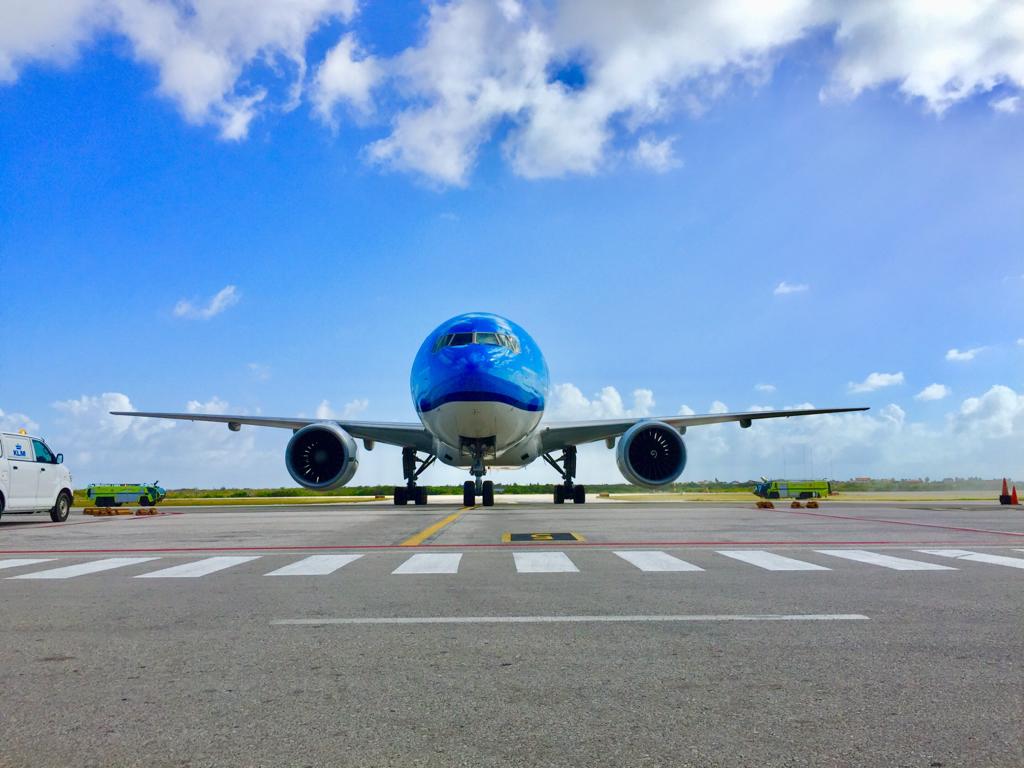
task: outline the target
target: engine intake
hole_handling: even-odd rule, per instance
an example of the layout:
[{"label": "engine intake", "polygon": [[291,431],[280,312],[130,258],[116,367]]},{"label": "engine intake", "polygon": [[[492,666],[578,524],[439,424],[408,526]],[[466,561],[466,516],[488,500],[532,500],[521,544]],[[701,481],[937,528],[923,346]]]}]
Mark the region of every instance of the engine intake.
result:
[{"label": "engine intake", "polygon": [[354,438],[334,423],[322,422],[308,425],[297,431],[288,442],[285,453],[286,468],[293,479],[301,486],[312,489],[329,490],[343,486],[353,477],[358,467],[357,450]]},{"label": "engine intake", "polygon": [[662,422],[654,421],[644,421],[636,424],[625,432],[618,444],[616,458],[621,473],[630,483],[651,488],[656,488],[672,483],[681,475],[686,463],[686,451],[684,441],[676,429]]}]

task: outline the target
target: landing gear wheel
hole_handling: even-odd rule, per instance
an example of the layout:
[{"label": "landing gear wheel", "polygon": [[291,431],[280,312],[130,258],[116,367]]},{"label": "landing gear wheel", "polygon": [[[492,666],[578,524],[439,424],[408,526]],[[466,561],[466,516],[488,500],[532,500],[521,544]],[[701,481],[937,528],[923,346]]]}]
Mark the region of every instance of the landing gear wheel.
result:
[{"label": "landing gear wheel", "polygon": [[403,506],[407,504],[409,500],[407,493],[407,488],[403,486],[396,486],[394,489],[394,504]]},{"label": "landing gear wheel", "polygon": [[463,506],[469,507],[475,505],[475,483],[472,481],[465,481],[463,485]]},{"label": "landing gear wheel", "polygon": [[565,490],[564,486],[558,485],[554,487],[554,504],[563,504],[565,500]]},{"label": "landing gear wheel", "polygon": [[573,500],[575,504],[584,504],[586,500],[585,493],[585,487],[582,485],[575,485],[573,489]]},{"label": "landing gear wheel", "polygon": [[50,513],[51,520],[54,522],[62,522],[66,521],[70,513],[71,501],[70,495],[66,492],[62,491],[58,496],[55,504]]},{"label": "landing gear wheel", "polygon": [[424,486],[417,486],[415,489],[415,505],[427,505],[427,488]]},{"label": "landing gear wheel", "polygon": [[482,491],[482,502],[484,506],[494,506],[494,485],[492,481],[484,481]]}]

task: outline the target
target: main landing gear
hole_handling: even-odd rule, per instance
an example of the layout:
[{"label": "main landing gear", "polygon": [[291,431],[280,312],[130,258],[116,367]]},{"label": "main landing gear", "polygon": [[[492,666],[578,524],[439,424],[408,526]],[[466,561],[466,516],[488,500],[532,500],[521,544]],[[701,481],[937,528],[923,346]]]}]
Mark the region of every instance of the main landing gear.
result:
[{"label": "main landing gear", "polygon": [[394,505],[405,505],[411,501],[418,505],[427,505],[427,488],[415,484],[418,478],[436,459],[436,455],[431,455],[424,459],[420,459],[413,448],[407,447],[402,450],[403,470],[403,475],[407,482],[405,486],[395,486],[394,491]]},{"label": "main landing gear", "polygon": [[554,486],[553,492],[554,504],[561,504],[570,500],[577,504],[585,504],[585,486],[572,483],[573,478],[576,474],[576,462],[577,450],[576,446],[568,446],[563,449],[562,455],[557,459],[546,453],[541,455],[563,478],[563,484]]}]

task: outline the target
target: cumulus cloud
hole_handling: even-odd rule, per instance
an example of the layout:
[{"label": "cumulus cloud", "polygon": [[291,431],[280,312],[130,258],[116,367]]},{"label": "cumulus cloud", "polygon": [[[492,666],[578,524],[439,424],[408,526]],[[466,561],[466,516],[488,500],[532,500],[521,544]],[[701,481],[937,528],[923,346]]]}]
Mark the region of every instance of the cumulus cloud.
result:
[{"label": "cumulus cloud", "polygon": [[1024,79],[1024,38],[1019,3],[1007,0],[954,4],[907,1],[751,3],[747,0],[653,0],[640,4],[601,0],[555,0],[549,3],[473,0],[428,3],[421,34],[412,45],[385,58],[369,55],[350,29],[342,29],[322,62],[307,60],[310,36],[330,24],[349,24],[357,12],[357,0],[179,0],[40,0],[0,4],[0,82],[11,83],[33,61],[68,65],[93,41],[107,35],[125,40],[133,58],[157,70],[159,93],[174,102],[190,123],[216,125],[225,139],[244,139],[255,117],[270,109],[290,109],[307,97],[315,113],[333,126],[335,106],[344,101],[363,113],[372,109],[372,91],[387,85],[386,135],[367,147],[370,160],[451,185],[465,184],[482,145],[500,135],[504,153],[514,172],[529,178],[598,173],[625,148],[636,162],[660,172],[674,165],[671,143],[642,137],[680,111],[701,114],[737,80],[763,84],[796,42],[815,36],[831,46],[829,70],[820,74],[824,98],[851,98],[868,89],[889,86],[936,114],[977,93],[998,92],[991,109],[1002,112],[1018,111]]},{"label": "cumulus cloud", "polygon": [[754,386],[754,389],[760,392],[767,393],[774,393],[777,389],[775,385],[768,383],[759,383]]},{"label": "cumulus cloud", "polygon": [[1024,337],[1017,339],[1016,344],[1019,347],[1024,347]]},{"label": "cumulus cloud", "polygon": [[[64,454],[78,486],[93,482],[135,482],[160,480],[174,487],[197,485],[220,487],[228,485],[274,485],[286,483],[286,476],[280,456],[287,434],[272,430],[243,429],[240,433],[231,432],[222,424],[181,422],[110,415],[111,410],[138,411],[126,393],[108,392],[54,402],[50,443]],[[186,403],[184,410],[194,413],[241,412],[215,396],[206,401],[193,400]],[[261,442],[271,445],[279,443],[276,450],[261,447]]]},{"label": "cumulus cloud", "polygon": [[631,407],[626,406],[620,394],[615,387],[607,386],[603,388],[591,398],[587,398],[578,387],[572,384],[564,383],[554,385],[549,399],[548,414],[551,418],[561,420],[579,420],[630,417],[643,417],[651,415],[655,404],[652,391],[648,389],[637,389],[633,391],[633,403]]},{"label": "cumulus cloud", "polygon": [[26,414],[17,412],[6,412],[0,408],[0,431],[12,432],[16,432],[21,429],[25,429],[28,433],[38,434],[39,424],[33,420]]},{"label": "cumulus cloud", "polygon": [[674,151],[674,139],[670,138],[660,141],[644,138],[638,141],[631,154],[634,163],[639,166],[659,173],[663,173],[681,166],[683,162],[677,158]]},{"label": "cumulus cloud", "polygon": [[802,292],[809,290],[809,285],[800,283],[794,284],[789,283],[786,281],[781,281],[775,288],[773,291],[774,295],[785,295]]},{"label": "cumulus cloud", "polygon": [[992,108],[998,112],[1006,114],[1014,114],[1022,109],[1022,100],[1020,96],[1008,96],[992,101],[991,104]]},{"label": "cumulus cloud", "polygon": [[21,68],[34,61],[69,64],[87,42],[103,34],[112,34],[127,40],[134,59],[157,69],[159,93],[172,100],[190,123],[216,125],[224,139],[244,139],[254,117],[268,103],[268,85],[253,85],[248,75],[258,68],[271,71],[270,82],[281,86],[285,95],[277,102],[286,108],[297,105],[307,66],[304,49],[311,34],[330,20],[350,21],[356,11],[356,0],[262,0],[256,4],[235,0],[187,0],[171,3],[158,0],[43,0],[31,3],[18,2],[0,4],[0,81],[15,81]]},{"label": "cumulus cloud", "polygon": [[901,385],[904,381],[904,375],[902,372],[892,373],[883,373],[873,372],[866,377],[864,381],[860,382],[849,382],[848,387],[850,392],[858,393],[871,392],[883,388],[896,385]]},{"label": "cumulus cloud", "polygon": [[360,112],[366,113],[372,110],[371,91],[381,78],[382,72],[381,66],[376,58],[362,51],[354,35],[350,33],[345,35],[329,52],[317,71],[313,91],[313,101],[317,113],[332,126],[336,125],[333,114],[337,103],[347,102]]},{"label": "cumulus cloud", "polygon": [[329,420],[338,419],[351,419],[367,410],[369,403],[368,399],[355,399],[346,403],[340,410],[335,410],[331,405],[329,401],[325,399],[318,406],[315,413],[316,418]]},{"label": "cumulus cloud", "polygon": [[197,304],[190,300],[182,299],[174,306],[173,313],[176,317],[196,319],[209,319],[219,314],[238,303],[240,299],[240,294],[234,285],[228,285],[217,293],[205,304]]},{"label": "cumulus cloud", "polygon": [[944,384],[934,383],[927,386],[914,396],[916,400],[931,401],[942,400],[951,394],[951,389]]},{"label": "cumulus cloud", "polygon": [[954,348],[947,351],[945,358],[947,361],[962,362],[972,361],[980,352],[984,351],[985,347],[978,347],[965,350],[961,350]]}]

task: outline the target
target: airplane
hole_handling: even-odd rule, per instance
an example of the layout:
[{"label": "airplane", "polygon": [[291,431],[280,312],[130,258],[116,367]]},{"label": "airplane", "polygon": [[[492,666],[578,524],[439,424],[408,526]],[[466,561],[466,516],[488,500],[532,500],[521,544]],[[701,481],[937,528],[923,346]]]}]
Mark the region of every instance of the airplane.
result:
[{"label": "airplane", "polygon": [[422,343],[411,369],[411,393],[419,423],[402,423],[187,413],[112,411],[111,415],[224,423],[234,432],[244,425],[284,428],[294,431],[285,449],[285,466],[297,485],[316,490],[335,490],[350,481],[358,469],[357,439],[369,452],[377,442],[401,447],[404,485],[394,488],[394,505],[427,504],[427,488],[416,484],[422,473],[436,461],[455,467],[467,467],[474,478],[463,484],[463,506],[474,506],[479,496],[484,506],[494,505],[494,482],[483,480],[489,468],[518,468],[543,458],[563,479],[553,490],[554,503],[585,503],[585,487],[573,482],[577,472],[577,445],[600,441],[616,451],[618,469],[630,483],[656,490],[673,482],[682,474],[688,456],[682,436],[689,427],[736,421],[743,429],[751,426],[754,420],[869,410],[861,407],[680,415],[655,418],[635,417],[568,422],[542,422],[549,385],[548,366],[536,342],[521,326],[494,313],[463,313],[440,324]]}]

